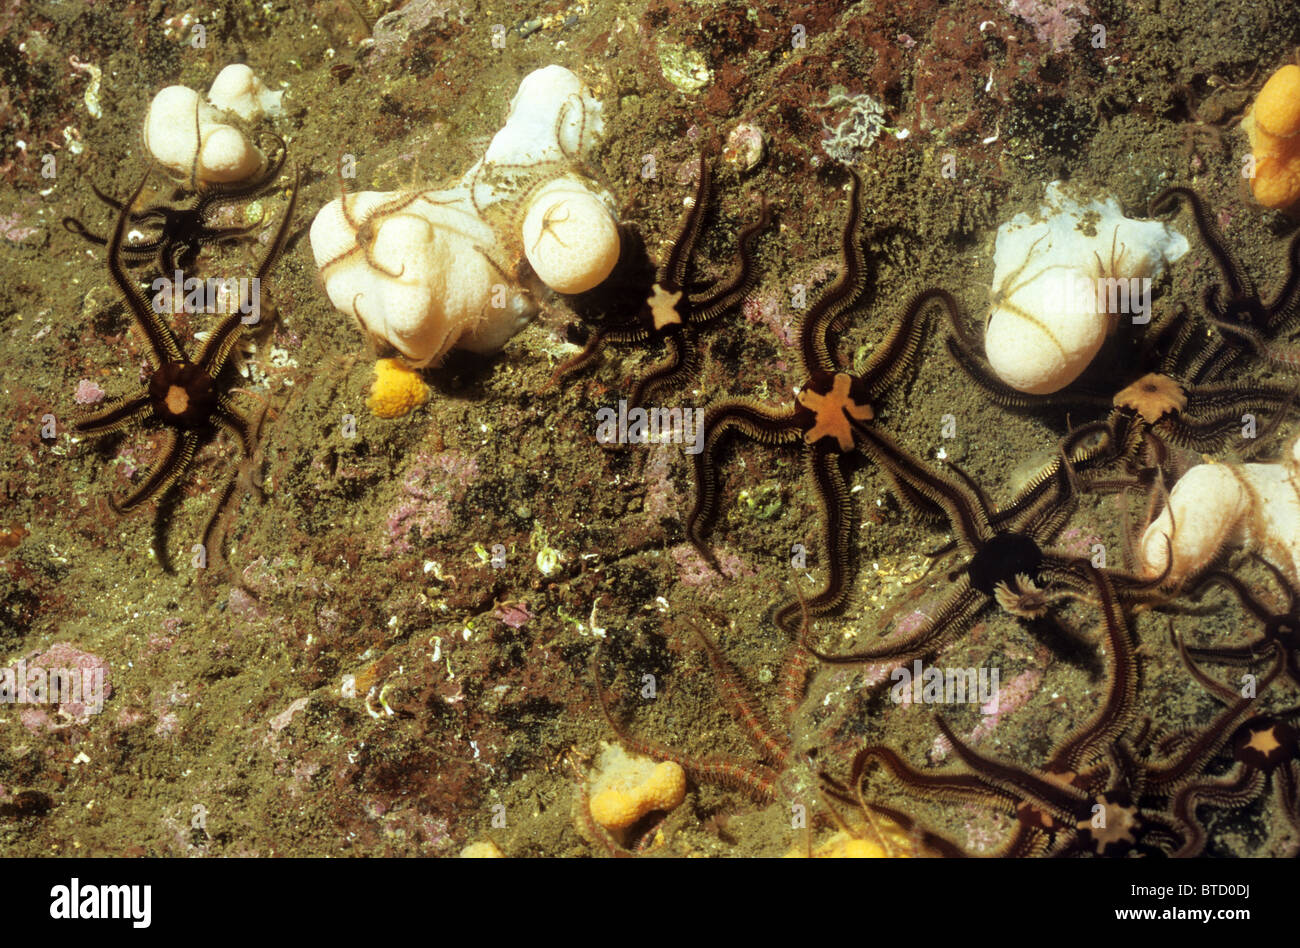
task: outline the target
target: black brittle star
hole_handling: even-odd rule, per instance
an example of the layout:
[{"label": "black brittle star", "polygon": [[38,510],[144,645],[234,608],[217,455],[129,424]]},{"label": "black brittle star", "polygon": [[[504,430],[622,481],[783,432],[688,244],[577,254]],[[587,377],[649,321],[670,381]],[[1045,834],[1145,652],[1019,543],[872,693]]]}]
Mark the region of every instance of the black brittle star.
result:
[{"label": "black brittle star", "polygon": [[1300,370],[1300,355],[1278,350],[1273,344],[1280,332],[1293,327],[1300,315],[1300,229],[1291,239],[1287,255],[1287,275],[1273,299],[1267,303],[1262,299],[1253,281],[1238,259],[1229,249],[1204,202],[1194,191],[1185,187],[1169,187],[1150,201],[1149,211],[1153,216],[1166,210],[1179,198],[1189,203],[1200,238],[1217,264],[1223,283],[1205,288],[1202,299],[1207,316],[1220,335],[1210,343],[1204,360],[1208,374],[1218,377],[1226,367],[1250,351],[1294,372]]},{"label": "black brittle star", "polygon": [[1277,611],[1265,604],[1256,591],[1235,575],[1221,570],[1213,570],[1205,574],[1191,594],[1199,599],[1211,585],[1218,585],[1230,590],[1244,608],[1264,626],[1258,636],[1243,643],[1206,646],[1187,646],[1186,651],[1192,659],[1239,666],[1250,664],[1266,654],[1274,642],[1283,652],[1285,674],[1292,683],[1300,688],[1300,593],[1280,569],[1258,554],[1251,554],[1257,563],[1269,571],[1280,586],[1285,600],[1285,611]]},{"label": "black brittle star", "polygon": [[[954,320],[947,345],[955,360],[995,403],[1007,408],[1026,409],[1076,404],[1111,404],[1111,410],[1105,419],[1072,427],[1062,446],[1067,457],[1076,446],[1091,443],[1091,467],[1122,461],[1131,471],[1149,478],[1166,460],[1170,444],[1200,451],[1220,450],[1243,431],[1245,419],[1265,410],[1275,414],[1261,435],[1275,429],[1297,402],[1298,391],[1281,386],[1222,381],[1222,375],[1230,363],[1223,355],[1235,351],[1222,345],[1223,339],[1209,337],[1190,320],[1186,306],[1179,305],[1174,314],[1161,320],[1141,346],[1137,364],[1142,374],[1109,397],[1072,388],[1049,395],[1029,395],[1007,386],[975,352],[974,343]],[[1268,439],[1260,436],[1255,444],[1261,445]]]},{"label": "black brittle star", "polygon": [[[254,456],[253,425],[236,409],[230,397],[228,372],[233,354],[245,330],[245,300],[240,300],[208,336],[197,356],[191,359],[176,336],[126,269],[123,259],[124,235],[132,217],[131,210],[148,181],[148,171],[130,198],[123,204],[107,243],[107,267],[131,314],[135,327],[146,342],[151,370],[140,394],[119,399],[73,425],[78,434],[98,437],[136,427],[162,429],[165,440],[157,459],[143,481],[120,502],[109,499],[115,512],[127,512],[154,496],[165,497],[188,476],[199,449],[224,429],[238,440],[245,462]],[[287,239],[298,192],[296,179],[283,217],[258,266],[252,292],[256,292],[279,258]],[[210,552],[209,543],[214,527],[234,494],[242,465],[237,465],[218,492],[217,503],[200,536],[205,558]],[[163,567],[170,571],[168,555],[156,532],[155,553]]]},{"label": "black brittle star", "polygon": [[[1106,688],[1098,707],[1084,724],[1070,731],[1041,767],[1032,769],[990,758],[965,744],[942,717],[936,717],[937,725],[966,769],[959,771],[930,772],[913,766],[893,749],[882,744],[867,745],[855,755],[848,788],[823,775],[842,795],[851,792],[866,804],[862,786],[874,764],[882,769],[890,786],[925,799],[971,803],[1017,818],[1013,833],[995,855],[1024,857],[1043,854],[1057,836],[1059,845],[1093,850],[1100,854],[1121,847],[1133,815],[1112,780],[1105,758],[1112,745],[1130,725],[1136,713],[1138,665],[1132,633],[1117,596],[1105,575],[1089,564],[1085,570],[1104,617],[1108,664]],[[1109,832],[1100,832],[1092,820],[1098,806],[1112,818]]]},{"label": "black brittle star", "polygon": [[556,368],[551,381],[586,368],[608,343],[636,345],[663,341],[668,355],[632,388],[628,405],[639,406],[653,392],[676,383],[698,367],[698,332],[741,303],[754,280],[753,242],[770,221],[766,198],[760,197],[760,219],[739,231],[737,255],[728,274],[718,282],[700,285],[692,279],[700,237],[712,192],[712,175],[702,154],[699,160],[700,173],[693,201],[664,261],[653,274],[644,257],[644,247],[636,236],[625,233],[623,254],[612,275],[597,288],[574,299],[574,308],[580,312],[616,310],[618,315],[591,323],[592,335],[582,351]]},{"label": "black brittle star", "polygon": [[[956,583],[930,617],[914,631],[897,640],[845,654],[832,654],[810,648],[821,661],[838,664],[859,664],[883,661],[903,662],[933,654],[970,626],[989,605],[996,603],[1007,613],[1025,620],[1043,620],[1059,598],[1083,596],[1093,584],[1088,578],[1093,566],[1088,559],[1044,548],[1056,536],[1077,506],[1078,493],[1096,484],[1077,471],[1090,462],[1088,453],[1064,453],[1000,512],[985,493],[957,464],[946,462],[952,473],[929,467],[897,445],[882,430],[854,421],[855,432],[860,441],[870,444],[873,455],[900,485],[942,511],[953,532],[953,542],[935,551],[935,555],[954,547],[967,558],[947,576]],[[1129,602],[1154,597],[1168,570],[1157,578],[1144,579],[1111,570],[1106,574],[1122,601]]]},{"label": "black brittle star", "polygon": [[[1261,383],[1255,384],[1220,381],[1231,360],[1223,357],[1235,350],[1217,346],[1218,339],[1209,341],[1188,321],[1186,308],[1182,307],[1161,328],[1160,336],[1173,331],[1173,340],[1147,373],[1113,395],[1111,412],[1105,420],[1078,426],[1067,437],[1067,443],[1076,444],[1095,435],[1104,436],[1102,450],[1133,465],[1147,455],[1156,467],[1163,465],[1170,444],[1201,452],[1222,450],[1248,430],[1256,442],[1245,454],[1253,453],[1295,408],[1300,389]],[[1274,416],[1261,431],[1245,425],[1264,409]],[[1188,345],[1196,338],[1202,339],[1202,348],[1188,361]]]},{"label": "black brittle star", "polygon": [[[826,586],[807,601],[811,615],[822,615],[842,607],[848,596],[854,561],[852,504],[840,461],[856,451],[876,460],[893,447],[858,435],[874,419],[875,407],[913,362],[921,346],[922,314],[932,302],[954,307],[952,296],[940,289],[928,289],[911,298],[893,330],[872,355],[862,373],[852,374],[842,369],[831,353],[830,339],[846,326],[849,314],[858,306],[867,282],[868,268],[859,233],[861,180],[851,170],[850,211],[842,232],[843,267],[836,281],[826,288],[801,320],[799,328],[800,356],[805,380],[790,406],[776,409],[747,398],[720,401],[708,409],[702,427],[702,450],[694,456],[696,499],[686,521],[687,537],[714,569],[722,570],[706,539],[719,511],[718,457],[730,435],[737,434],[769,446],[798,449],[804,454],[821,506],[824,522]],[[795,602],[780,609],[776,620],[785,630],[800,608]],[[918,499],[905,483],[898,485],[906,500]]]},{"label": "black brittle star", "polygon": [[1081,381],[1057,393],[1042,395],[1021,392],[1004,383],[978,352],[978,344],[954,317],[946,345],[957,364],[1000,406],[1015,409],[1031,409],[1061,405],[1110,404],[1114,409],[1106,420],[1079,428],[1079,435],[1109,432],[1109,448],[1119,457],[1132,462],[1134,452],[1150,445],[1162,456],[1166,442],[1201,451],[1221,449],[1243,424],[1243,415],[1269,410],[1282,420],[1298,394],[1281,385],[1228,382],[1226,370],[1251,351],[1285,368],[1300,369],[1300,354],[1277,348],[1270,340],[1300,317],[1300,232],[1290,243],[1288,275],[1272,302],[1263,303],[1246,272],[1227,249],[1203,202],[1189,189],[1175,187],[1161,192],[1150,203],[1151,215],[1164,211],[1180,196],[1191,204],[1198,231],[1218,264],[1225,286],[1207,287],[1202,300],[1207,317],[1218,333],[1207,333],[1190,319],[1185,305],[1153,325],[1137,349],[1131,366],[1119,367],[1128,384],[1109,393],[1089,390],[1087,380],[1097,381],[1101,371],[1091,369]]},{"label": "black brittle star", "polygon": [[[159,229],[153,237],[135,242],[123,242],[119,255],[124,266],[133,267],[155,262],[160,272],[170,278],[175,271],[188,269],[193,266],[202,247],[236,242],[250,237],[263,225],[261,220],[245,226],[215,227],[208,222],[210,213],[219,208],[255,199],[268,191],[278,178],[286,158],[287,150],[282,139],[273,135],[279,144],[276,156],[262,173],[249,181],[230,183],[202,183],[197,191],[182,201],[179,190],[171,202],[158,203],[130,213],[129,224],[157,225]],[[110,238],[92,233],[77,217],[67,216],[61,220],[65,229],[96,245],[105,246]],[[123,203],[92,184],[91,189],[100,201],[120,214],[124,208]]]},{"label": "black brittle star", "polygon": [[[1150,747],[1150,720],[1140,723],[1137,735],[1128,738],[1137,716],[1138,666],[1135,644],[1118,596],[1104,572],[1089,565],[1086,570],[1105,619],[1109,666],[1106,690],[1099,707],[1087,722],[1069,732],[1038,768],[996,758],[968,746],[942,717],[935,717],[939,729],[963,765],[963,770],[935,773],[914,767],[888,746],[874,744],[862,749],[854,760],[851,781],[859,787],[872,764],[882,767],[888,784],[909,794],[934,800],[971,803],[1016,817],[1015,829],[997,855],[1123,855],[1135,848],[1150,855],[1196,855],[1203,847],[1206,832],[1193,818],[1197,802],[1238,802],[1254,786],[1236,773],[1225,780],[1205,779],[1206,768],[1231,738],[1256,768],[1278,766],[1294,754],[1291,731],[1273,727],[1274,719],[1257,718],[1259,738],[1245,730],[1257,698],[1237,695],[1193,668],[1193,675],[1227,706],[1202,730],[1173,734],[1149,752],[1138,753],[1137,746]],[[1260,692],[1271,684],[1281,667],[1280,657],[1259,684]]]},{"label": "black brittle star", "polygon": [[[1199,805],[1239,808],[1261,797],[1276,772],[1283,805],[1283,813],[1294,832],[1300,833],[1300,812],[1297,808],[1297,734],[1294,727],[1281,719],[1296,714],[1295,707],[1277,715],[1255,713],[1258,702],[1284,668],[1286,649],[1276,642],[1268,643],[1274,659],[1269,669],[1249,688],[1243,688],[1240,692],[1210,677],[1196,665],[1183,642],[1175,636],[1175,644],[1188,671],[1224,708],[1203,730],[1175,732],[1153,746],[1155,753],[1138,754],[1135,741],[1118,741],[1115,748],[1116,766],[1127,774],[1138,793],[1134,798],[1151,797],[1166,800],[1170,834],[1166,849],[1173,855],[1183,857],[1200,855],[1209,837],[1204,825],[1195,818]],[[1206,767],[1227,747],[1234,761],[1231,771],[1221,776],[1206,776]]]},{"label": "black brittle star", "polygon": [[1186,856],[1200,854],[1207,841],[1206,828],[1196,817],[1197,807],[1206,804],[1222,808],[1240,808],[1264,797],[1270,785],[1275,783],[1283,817],[1288,821],[1293,837],[1287,854],[1294,857],[1300,850],[1300,761],[1297,757],[1298,736],[1296,727],[1276,716],[1260,715],[1248,720],[1236,729],[1228,743],[1234,763],[1232,769],[1222,776],[1206,777],[1184,785],[1172,799],[1170,810],[1185,833],[1183,846],[1174,854]]}]

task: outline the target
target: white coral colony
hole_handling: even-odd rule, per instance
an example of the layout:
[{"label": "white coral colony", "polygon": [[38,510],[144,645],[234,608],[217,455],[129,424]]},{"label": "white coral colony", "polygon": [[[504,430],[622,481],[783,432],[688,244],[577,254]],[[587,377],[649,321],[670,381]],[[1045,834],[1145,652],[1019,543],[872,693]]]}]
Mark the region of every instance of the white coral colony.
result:
[{"label": "white coral colony", "polygon": [[422,366],[440,360],[454,345],[484,353],[498,350],[520,325],[534,314],[537,306],[525,292],[511,285],[499,261],[507,255],[493,228],[482,219],[462,189],[406,195],[366,191],[326,205],[313,221],[309,239],[332,304],[355,318],[365,331],[396,349],[411,365]]},{"label": "white coral colony", "polygon": [[1059,181],[1047,186],[1045,202],[1036,215],[1020,214],[999,228],[994,250],[993,307],[986,330],[986,352],[993,370],[1011,387],[1030,394],[1052,394],[1074,381],[1092,360],[1121,315],[1127,314],[1140,323],[1150,318],[1150,282],[1160,275],[1165,264],[1180,259],[1188,250],[1187,239],[1161,222],[1127,219],[1113,198],[1081,205],[1064,194]]},{"label": "white coral colony", "polygon": [[213,82],[208,93],[208,101],[218,109],[237,115],[246,122],[253,122],[265,116],[278,117],[283,113],[282,99],[283,91],[271,91],[249,66],[242,64],[231,64],[222,69]]},{"label": "white coral colony", "polygon": [[230,184],[254,177],[265,165],[265,157],[238,125],[281,113],[281,92],[271,92],[247,65],[231,64],[218,73],[205,102],[192,88],[176,85],[165,87],[156,94],[146,115],[143,136],[146,148],[159,163],[176,177],[196,184],[213,183]]},{"label": "white coral colony", "polygon": [[328,295],[335,308],[352,315],[375,342],[393,347],[414,367],[435,364],[453,347],[486,353],[499,349],[538,309],[532,294],[522,284],[528,271],[560,293],[580,293],[602,282],[618,260],[619,238],[610,195],[591,188],[581,172],[592,137],[603,132],[600,104],[571,71],[553,65],[524,77],[505,124],[484,154],[453,188],[437,190],[346,195],[325,205],[314,220],[309,240]]},{"label": "white coral colony", "polygon": [[1194,466],[1175,484],[1165,508],[1144,533],[1139,548],[1142,569],[1147,576],[1157,576],[1165,571],[1172,550],[1173,562],[1168,568],[1167,585],[1178,585],[1210,563],[1225,547],[1248,544],[1286,572],[1293,582],[1300,583],[1300,438],[1293,445],[1290,460],[1277,464],[1203,464]]}]

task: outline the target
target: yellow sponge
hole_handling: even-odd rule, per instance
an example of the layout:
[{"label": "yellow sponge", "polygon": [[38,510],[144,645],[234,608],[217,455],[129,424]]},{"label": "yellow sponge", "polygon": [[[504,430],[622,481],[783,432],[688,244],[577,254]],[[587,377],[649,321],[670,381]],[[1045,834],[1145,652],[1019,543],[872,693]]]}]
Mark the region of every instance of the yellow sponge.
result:
[{"label": "yellow sponge", "polygon": [[408,368],[396,359],[379,359],[375,365],[375,377],[367,403],[370,410],[376,417],[391,419],[404,416],[427,401],[430,389],[418,373]]},{"label": "yellow sponge", "polygon": [[620,747],[607,746],[599,761],[599,769],[590,803],[591,816],[598,824],[611,831],[625,830],[650,812],[672,810],[684,800],[686,782],[684,770],[674,762],[655,763],[648,758],[626,754]]},{"label": "yellow sponge", "polygon": [[[909,858],[916,855],[914,844],[907,833],[896,823],[878,814],[875,818],[875,829],[889,847],[888,851],[877,840],[851,836],[845,832],[838,832],[812,851],[811,855],[815,858]],[[805,850],[797,848],[787,853],[787,858],[806,855]]]}]

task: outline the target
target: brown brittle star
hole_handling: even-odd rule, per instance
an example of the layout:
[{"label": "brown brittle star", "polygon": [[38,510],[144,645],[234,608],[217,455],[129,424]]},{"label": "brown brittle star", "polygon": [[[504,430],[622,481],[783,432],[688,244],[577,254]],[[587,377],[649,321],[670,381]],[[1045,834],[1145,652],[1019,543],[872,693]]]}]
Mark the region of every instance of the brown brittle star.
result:
[{"label": "brown brittle star", "polygon": [[896,751],[884,745],[867,745],[854,758],[849,786],[861,799],[863,783],[873,763],[883,769],[889,784],[919,797],[954,802],[969,802],[1017,817],[1015,830],[996,855],[1005,856],[1041,855],[1049,846],[1052,833],[1062,833],[1069,841],[1106,848],[1108,840],[1094,836],[1088,818],[1095,802],[1107,808],[1116,792],[1106,786],[1107,770],[1101,762],[1111,743],[1128,727],[1135,714],[1138,669],[1133,638],[1119,601],[1105,575],[1089,564],[1088,573],[1104,615],[1108,662],[1106,691],[1097,710],[1057,746],[1042,767],[1032,770],[992,760],[962,743],[944,719],[936,715],[936,723],[968,770],[964,772],[931,773],[912,766]]},{"label": "brown brittle star", "polygon": [[[707,536],[720,511],[719,454],[732,433],[766,445],[799,449],[805,457],[823,512],[826,586],[807,601],[812,615],[822,615],[840,608],[848,598],[854,555],[851,539],[854,519],[850,496],[840,464],[845,456],[855,451],[879,460],[878,454],[893,447],[857,435],[875,416],[875,407],[917,357],[921,343],[922,315],[933,302],[955,308],[951,295],[940,289],[928,289],[911,298],[895,328],[874,352],[861,374],[854,375],[842,370],[831,353],[830,338],[843,329],[866,287],[868,269],[859,234],[861,180],[851,171],[850,211],[841,236],[843,263],[841,273],[801,319],[799,330],[800,356],[806,379],[790,407],[776,409],[746,398],[722,401],[709,407],[702,426],[702,450],[694,456],[696,499],[686,521],[686,535],[703,557],[720,572],[720,565],[707,543]],[[798,613],[798,604],[790,603],[777,612],[777,623],[786,629]],[[918,501],[914,491],[894,480],[905,500]]]},{"label": "brown brittle star", "polygon": [[650,268],[637,257],[645,252],[637,240],[623,240],[627,249],[612,275],[601,286],[574,300],[575,310],[616,309],[625,314],[593,322],[592,335],[582,351],[556,368],[551,382],[588,367],[607,344],[639,344],[663,341],[669,354],[634,385],[628,400],[630,406],[640,406],[651,393],[676,383],[698,367],[698,332],[740,304],[754,281],[753,242],[770,220],[766,199],[761,197],[759,220],[739,231],[737,255],[727,276],[703,290],[692,279],[699,242],[712,191],[712,174],[702,154],[699,160],[700,173],[693,201],[665,259],[651,279],[648,275]]},{"label": "brown brittle star", "polygon": [[[193,266],[201,247],[233,242],[248,238],[260,228],[262,220],[245,226],[215,227],[208,223],[209,214],[216,209],[240,202],[253,200],[267,192],[279,177],[287,154],[285,142],[269,132],[279,144],[276,157],[261,174],[246,182],[226,183],[202,183],[189,199],[181,203],[158,203],[130,213],[130,223],[157,223],[160,229],[152,238],[132,243],[124,243],[120,250],[122,263],[130,268],[154,261],[163,275],[170,277],[177,270],[184,270]],[[95,245],[106,246],[109,238],[91,233],[78,218],[68,216],[61,219],[64,228]],[[120,214],[124,204],[92,184],[91,189],[99,200]]]},{"label": "brown brittle star", "polygon": [[1300,762],[1297,758],[1297,729],[1276,716],[1260,715],[1245,721],[1232,735],[1229,745],[1234,763],[1232,769],[1222,776],[1208,777],[1187,783],[1173,797],[1170,809],[1185,834],[1185,841],[1175,855],[1190,856],[1201,854],[1207,842],[1207,833],[1203,824],[1196,819],[1196,809],[1202,805],[1238,809],[1264,797],[1272,783],[1276,785],[1283,815],[1290,825],[1294,838],[1289,848],[1291,856],[1300,850]]},{"label": "brown brittle star", "polygon": [[1207,286],[1201,300],[1207,316],[1219,332],[1202,358],[1206,365],[1206,374],[1221,378],[1223,369],[1251,350],[1283,366],[1295,367],[1297,359],[1278,355],[1272,343],[1282,331],[1293,327],[1300,317],[1300,229],[1291,239],[1287,254],[1287,275],[1271,302],[1265,302],[1236,256],[1231,252],[1205,204],[1195,192],[1185,187],[1169,187],[1152,199],[1149,209],[1153,216],[1166,210],[1179,198],[1189,203],[1200,238],[1217,264],[1224,285]]},{"label": "brown brittle star", "polygon": [[1020,392],[1004,383],[978,352],[978,343],[954,318],[947,346],[955,361],[997,404],[1010,409],[1032,409],[1063,404],[1111,404],[1114,410],[1106,421],[1084,426],[1080,433],[1109,433],[1111,450],[1128,462],[1143,445],[1153,445],[1162,456],[1166,441],[1200,451],[1219,450],[1242,425],[1243,416],[1265,410],[1276,413],[1275,424],[1285,417],[1297,394],[1289,388],[1268,384],[1246,384],[1227,380],[1227,370],[1250,352],[1293,372],[1300,366],[1300,355],[1272,343],[1278,334],[1300,320],[1300,232],[1289,243],[1287,277],[1271,301],[1264,303],[1244,269],[1227,248],[1202,199],[1186,187],[1171,187],[1154,196],[1148,208],[1152,216],[1165,211],[1180,197],[1190,205],[1198,232],[1217,263],[1224,285],[1207,287],[1202,300],[1205,316],[1218,332],[1209,335],[1191,321],[1185,305],[1153,325],[1135,352],[1133,364],[1120,373],[1132,381],[1112,395],[1087,388],[1089,375],[1096,385],[1099,369],[1058,393],[1039,395]]},{"label": "brown brittle star", "polygon": [[[1176,732],[1159,743],[1156,760],[1138,759],[1130,742],[1120,742],[1116,747],[1118,764],[1134,775],[1139,786],[1168,800],[1168,811],[1175,831],[1173,855],[1184,857],[1200,855],[1209,837],[1204,825],[1195,818],[1198,806],[1207,804],[1221,808],[1239,808],[1261,798],[1277,770],[1277,783],[1283,803],[1283,814],[1300,840],[1300,812],[1297,791],[1300,787],[1300,768],[1297,764],[1297,734],[1295,728],[1280,718],[1296,714],[1297,707],[1276,715],[1262,714],[1251,716],[1256,704],[1288,662],[1287,649],[1275,640],[1268,643],[1275,660],[1251,689],[1236,690],[1210,677],[1195,664],[1189,650],[1176,634],[1173,640],[1188,671],[1224,708],[1202,732]],[[1233,769],[1223,776],[1205,776],[1205,765],[1214,759],[1226,745],[1234,761]]]},{"label": "brown brittle star", "polygon": [[1221,570],[1213,570],[1205,574],[1190,594],[1198,600],[1210,585],[1219,585],[1231,591],[1243,607],[1264,625],[1258,637],[1240,644],[1205,646],[1188,646],[1186,651],[1194,660],[1246,666],[1266,653],[1273,642],[1283,650],[1285,675],[1300,688],[1300,593],[1279,568],[1257,553],[1251,553],[1252,558],[1269,572],[1281,587],[1285,602],[1285,611],[1270,609],[1247,584],[1235,575]]},{"label": "brown brittle star", "polygon": [[[208,336],[197,356],[191,360],[174,333],[126,270],[122,254],[126,229],[131,219],[131,210],[150,176],[147,171],[136,190],[123,205],[108,241],[107,262],[109,272],[131,314],[135,328],[149,345],[146,351],[151,367],[142,394],[119,399],[73,425],[76,433],[98,437],[140,426],[163,430],[165,441],[158,457],[143,481],[120,502],[109,500],[115,512],[127,512],[154,496],[167,496],[189,473],[199,449],[223,429],[237,438],[245,463],[254,456],[254,428],[232,403],[226,371],[245,329],[245,300],[241,300]],[[286,211],[259,264],[252,292],[256,292],[279,258],[287,239],[298,192],[296,176]],[[218,493],[216,506],[206,522],[199,539],[205,558],[209,553],[210,536],[237,487],[242,465],[235,467]],[[156,556],[166,571],[171,568],[160,524],[156,526]]]}]

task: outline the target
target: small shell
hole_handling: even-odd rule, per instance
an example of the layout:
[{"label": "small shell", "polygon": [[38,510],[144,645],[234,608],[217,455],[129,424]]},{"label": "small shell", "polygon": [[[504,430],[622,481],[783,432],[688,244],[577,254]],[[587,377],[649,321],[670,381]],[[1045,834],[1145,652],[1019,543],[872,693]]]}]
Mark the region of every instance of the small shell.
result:
[{"label": "small shell", "polygon": [[763,132],[758,126],[750,124],[740,124],[729,133],[723,151],[723,159],[734,166],[742,173],[749,171],[759,164],[762,159],[765,145]]}]

